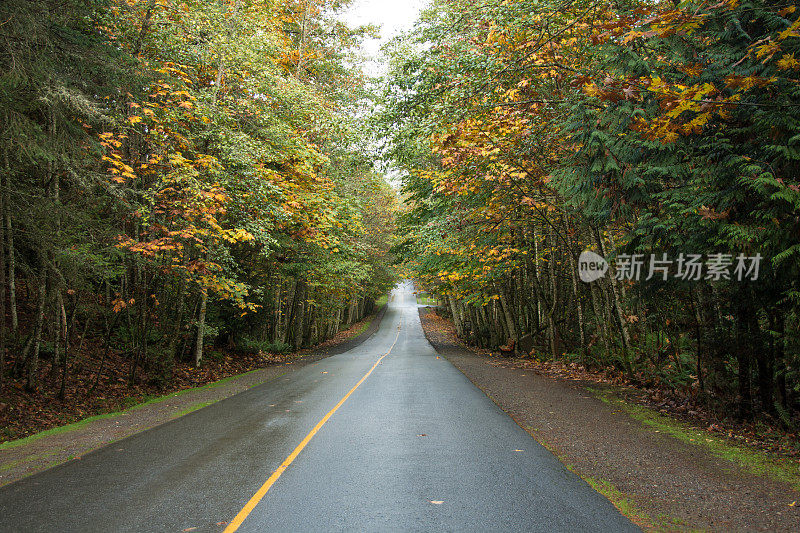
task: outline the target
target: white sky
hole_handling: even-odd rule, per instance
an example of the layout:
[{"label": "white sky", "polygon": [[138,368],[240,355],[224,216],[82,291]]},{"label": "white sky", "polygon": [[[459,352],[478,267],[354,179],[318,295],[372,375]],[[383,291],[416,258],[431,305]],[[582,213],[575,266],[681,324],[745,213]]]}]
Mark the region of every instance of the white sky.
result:
[{"label": "white sky", "polygon": [[[381,46],[399,33],[412,28],[421,11],[427,4],[429,0],[355,0],[352,6],[342,13],[342,17],[350,26],[370,24],[375,24],[381,27],[381,39],[369,39],[364,43],[365,53],[368,57],[378,58]],[[367,73],[374,76],[386,73],[385,66],[377,62],[373,61],[364,66]]]}]

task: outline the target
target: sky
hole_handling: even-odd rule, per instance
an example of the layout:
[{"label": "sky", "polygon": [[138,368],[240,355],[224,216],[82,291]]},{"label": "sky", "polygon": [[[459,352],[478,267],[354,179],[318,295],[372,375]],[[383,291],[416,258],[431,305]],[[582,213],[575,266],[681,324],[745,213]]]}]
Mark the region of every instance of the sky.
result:
[{"label": "sky", "polygon": [[[352,26],[372,23],[381,27],[381,39],[369,39],[364,46],[366,55],[376,58],[379,56],[380,47],[401,32],[412,28],[420,12],[427,5],[427,0],[355,0],[352,6],[342,13],[342,18]],[[366,72],[372,76],[385,74],[385,66],[377,62],[370,62],[365,67]]]}]

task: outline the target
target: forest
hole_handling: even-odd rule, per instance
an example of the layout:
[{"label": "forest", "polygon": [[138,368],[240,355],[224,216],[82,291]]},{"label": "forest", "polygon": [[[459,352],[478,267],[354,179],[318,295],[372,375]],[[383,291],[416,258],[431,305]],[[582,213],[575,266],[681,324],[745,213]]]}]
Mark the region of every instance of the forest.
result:
[{"label": "forest", "polygon": [[503,354],[615,372],[636,385],[674,391],[683,401],[794,432],[800,422],[800,10],[784,1],[709,0],[544,0],[432,0],[414,28],[384,46],[388,72],[376,78],[365,75],[361,45],[379,31],[373,26],[349,27],[340,16],[345,0],[5,0],[0,12],[0,418],[13,423],[0,431],[1,441],[114,408],[105,398],[139,397],[220,378],[219,368],[244,371],[335,337],[372,316],[392,286],[405,277],[435,298],[464,343]]},{"label": "forest", "polygon": [[215,359],[290,352],[322,342],[367,316],[395,281],[390,254],[398,196],[377,171],[367,151],[366,131],[357,120],[371,99],[357,58],[359,42],[376,31],[373,27],[349,28],[334,16],[338,3],[309,1],[207,0],[11,0],[0,3],[0,397],[0,417],[14,421],[0,438],[20,437],[36,428],[36,412],[66,403],[94,402],[85,414],[110,407],[98,402],[111,388],[149,393],[169,386],[179,372],[192,376]]},{"label": "forest", "polygon": [[[382,91],[382,107],[375,119],[385,157],[402,170],[404,202],[399,218],[404,236],[396,247],[423,288],[435,295],[465,341],[476,346],[546,360],[561,360],[620,373],[631,383],[679,392],[682,399],[746,419],[757,417],[773,425],[796,429],[800,402],[800,10],[784,1],[654,1],[526,0],[485,2],[437,1],[424,14],[414,32],[390,46],[391,70]],[[606,275],[588,284],[582,280],[582,261],[587,250],[614,265]]]}]

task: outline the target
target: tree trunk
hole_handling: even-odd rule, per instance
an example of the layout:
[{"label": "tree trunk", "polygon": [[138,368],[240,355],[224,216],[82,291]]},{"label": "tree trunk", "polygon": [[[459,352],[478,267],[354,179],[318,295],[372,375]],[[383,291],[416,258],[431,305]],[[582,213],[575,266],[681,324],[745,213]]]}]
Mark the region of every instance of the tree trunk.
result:
[{"label": "tree trunk", "polygon": [[295,319],[294,332],[292,344],[293,350],[296,351],[300,349],[303,344],[305,324],[305,320],[307,312],[306,293],[306,287],[304,283],[298,304],[297,315]]},{"label": "tree trunk", "polygon": [[[140,321],[139,326],[140,339],[139,344],[139,358],[137,363],[141,364],[145,364],[148,358],[148,282],[146,270],[140,267],[139,289],[139,297],[142,303],[139,307],[140,313],[139,317]],[[134,373],[132,377],[131,383],[134,383],[136,367],[134,365]]]},{"label": "tree trunk", "polygon": [[789,398],[786,380],[786,373],[787,371],[785,357],[785,315],[781,312],[776,312],[774,318],[776,335],[774,346],[774,356],[776,371],[776,382],[778,398],[781,405],[784,409],[788,408],[789,402]]},{"label": "tree trunk", "polygon": [[99,366],[95,374],[92,387],[88,390],[91,395],[96,389],[99,383],[106,361],[111,350],[110,339],[111,333],[115,328],[120,316],[120,313],[115,313],[113,318],[110,322],[106,320],[106,328],[104,338],[104,349]]},{"label": "tree trunk", "polygon": [[305,4],[304,15],[301,24],[301,34],[298,47],[298,57],[295,76],[299,79],[303,65],[303,57],[304,49],[308,35],[308,20],[310,17],[310,8],[311,10],[310,0],[305,0]]},{"label": "tree trunk", "polygon": [[133,56],[138,56],[140,52],[145,36],[149,30],[155,4],[155,0],[149,0],[148,7],[133,49]]},{"label": "tree trunk", "polygon": [[695,305],[694,291],[692,290],[689,295],[689,299],[695,320],[696,358],[696,372],[699,386],[700,394],[705,395],[705,382],[703,374],[702,356],[703,352],[703,321],[701,311],[701,304],[699,296]]},{"label": "tree trunk", "polygon": [[590,297],[597,335],[602,343],[605,353],[609,354],[611,350],[611,345],[609,336],[607,330],[607,325],[603,319],[603,304],[601,290],[596,282],[592,282],[589,286]]},{"label": "tree trunk", "polygon": [[447,296],[453,320],[456,330],[457,335],[461,338],[464,332],[462,323],[457,307],[456,299],[452,296]]},{"label": "tree trunk", "polygon": [[750,342],[748,329],[744,311],[740,302],[737,306],[736,315],[736,356],[738,368],[739,416],[742,418],[749,418],[752,412],[751,379],[751,363]]},{"label": "tree trunk", "polygon": [[12,345],[16,345],[18,334],[18,319],[16,297],[15,253],[12,220],[8,208],[5,214],[5,221],[8,257],[8,276],[9,302],[11,322]]},{"label": "tree trunk", "polygon": [[292,300],[292,306],[289,318],[286,325],[287,333],[286,343],[290,345],[296,351],[298,346],[302,342],[303,308],[303,304],[306,292],[305,281],[298,278],[295,283],[295,288]]},{"label": "tree trunk", "polygon": [[279,276],[276,285],[276,290],[273,313],[273,327],[271,337],[272,342],[276,342],[280,337],[280,327],[282,304],[282,289],[283,281]]},{"label": "tree trunk", "polygon": [[[7,201],[5,189],[8,183],[8,177],[4,179],[0,174],[0,391],[2,389],[5,373],[6,339],[6,265],[5,228],[2,222],[4,220]],[[10,172],[8,157],[6,153],[5,158],[5,175],[9,176]]]},{"label": "tree trunk", "polygon": [[93,315],[89,315],[86,320],[84,327],[76,352],[79,356],[82,352],[82,348],[88,332],[90,328],[93,317]]},{"label": "tree trunk", "polygon": [[182,337],[181,332],[186,304],[186,298],[188,286],[188,281],[185,276],[181,276],[179,283],[179,291],[176,304],[175,319],[173,325],[171,339],[170,337],[167,352],[168,356],[173,358],[177,356],[176,352],[179,340]]},{"label": "tree trunk", "polygon": [[61,344],[60,325],[61,319],[59,305],[60,290],[56,290],[57,297],[54,299],[52,309],[53,309],[51,326],[52,330],[53,350],[53,358],[50,373],[53,380],[57,377],[58,371],[60,367],[60,358]]},{"label": "tree trunk", "polygon": [[284,320],[281,342],[286,345],[290,344],[290,335],[293,322],[296,313],[297,297],[299,282],[296,278],[293,281],[291,291],[287,295],[287,312]]},{"label": "tree trunk", "polygon": [[[556,261],[555,254],[551,251],[549,265],[549,275],[551,287],[550,295],[551,301],[551,305],[547,315],[550,340],[551,357],[554,359],[561,355],[561,347],[560,336],[555,319],[555,314],[559,306],[560,301],[556,273]],[[550,244],[551,250],[555,250],[556,242],[556,237],[554,231],[551,226],[550,239]]]},{"label": "tree trunk", "polygon": [[510,337],[510,333],[504,317],[501,321],[500,317],[503,312],[499,309],[500,305],[497,300],[492,300],[490,314],[493,321],[498,332],[498,335],[504,345],[507,343]]},{"label": "tree trunk", "polygon": [[45,315],[47,279],[48,266],[42,265],[38,289],[38,298],[35,324],[31,352],[27,362],[27,375],[26,390],[30,392],[35,391],[37,384],[37,379],[38,361]]},{"label": "tree trunk", "polygon": [[303,342],[303,346],[311,346],[317,342],[318,333],[317,320],[318,310],[316,306],[311,305],[306,313],[307,317],[307,325]]},{"label": "tree trunk", "polygon": [[516,354],[516,344],[518,340],[514,318],[512,314],[510,305],[504,290],[500,290],[499,293],[501,310],[505,320],[508,331],[509,338],[507,342],[515,342],[514,350]]},{"label": "tree trunk", "polygon": [[[612,300],[612,304],[616,314],[622,338],[623,350],[623,362],[627,373],[632,374],[632,369],[630,355],[630,337],[625,316],[620,298],[620,290],[616,276],[612,274],[608,278],[610,283]],[[596,240],[602,256],[606,258],[606,249],[602,238],[598,229],[595,226],[594,231]]]},{"label": "tree trunk", "polygon": [[584,320],[583,302],[581,296],[581,286],[579,282],[577,264],[571,249],[566,252],[569,257],[572,282],[572,288],[575,301],[576,312],[579,331],[580,353],[581,362],[585,362],[586,352],[586,332]]},{"label": "tree trunk", "polygon": [[201,295],[200,308],[198,316],[196,342],[195,346],[194,361],[195,367],[199,368],[203,355],[203,349],[205,329],[205,325],[208,296],[208,291],[204,288]]},{"label": "tree trunk", "polygon": [[[773,354],[773,350],[767,350],[764,344],[762,331],[755,310],[750,306],[747,311],[749,338],[752,348],[752,353],[755,355],[756,365],[758,372],[758,386],[759,398],[762,410],[773,415],[775,410],[774,401],[774,389],[773,385],[774,375],[774,366],[771,358]],[[753,295],[748,294],[748,301],[753,301]]]},{"label": "tree trunk", "polygon": [[488,333],[489,337],[489,347],[492,349],[496,349],[499,345],[499,339],[495,328],[494,328],[489,316],[489,304],[480,306],[479,311]]},{"label": "tree trunk", "polygon": [[62,402],[65,398],[66,385],[68,377],[68,356],[69,352],[68,335],[68,326],[67,317],[62,294],[61,294],[60,290],[57,294],[59,311],[58,315],[60,319],[60,326],[58,329],[58,333],[61,338],[64,348],[63,347],[61,382],[58,397]]}]

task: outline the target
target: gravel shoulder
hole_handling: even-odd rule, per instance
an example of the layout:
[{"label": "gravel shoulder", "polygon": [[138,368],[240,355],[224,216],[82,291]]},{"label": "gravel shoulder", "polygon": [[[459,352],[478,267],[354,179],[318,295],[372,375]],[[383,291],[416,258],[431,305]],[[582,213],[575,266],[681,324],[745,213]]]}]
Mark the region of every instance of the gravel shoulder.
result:
[{"label": "gravel shoulder", "polygon": [[665,531],[800,531],[800,493],[788,484],[754,474],[725,459],[715,456],[703,447],[681,441],[635,419],[614,403],[603,402],[588,390],[585,383],[561,380],[504,364],[506,359],[478,354],[455,343],[429,315],[430,310],[422,308],[420,313],[426,336],[435,349],[452,363],[538,441],[548,448],[566,465],[604,494],[624,513],[645,529]]},{"label": "gravel shoulder", "polygon": [[27,438],[0,445],[0,487],[70,460],[80,460],[81,456],[106,445],[162,424],[201,408],[298,370],[308,365],[330,356],[345,352],[361,344],[377,331],[386,309],[385,305],[365,330],[357,336],[334,345],[325,345],[320,348],[306,350],[292,356],[284,362],[228,378],[200,387],[176,392],[118,413],[93,417],[86,420],[37,434]]}]

